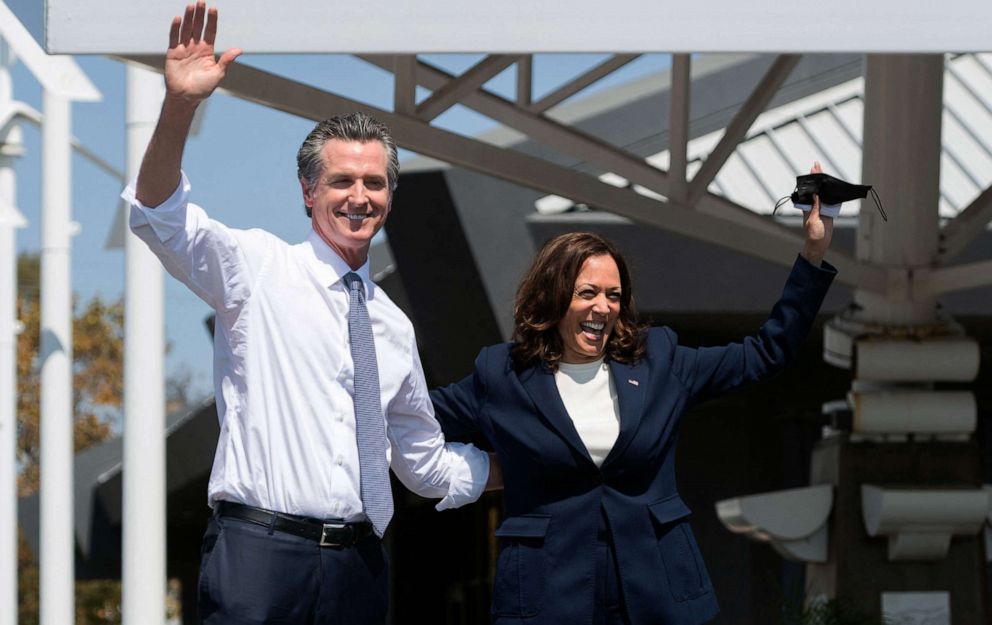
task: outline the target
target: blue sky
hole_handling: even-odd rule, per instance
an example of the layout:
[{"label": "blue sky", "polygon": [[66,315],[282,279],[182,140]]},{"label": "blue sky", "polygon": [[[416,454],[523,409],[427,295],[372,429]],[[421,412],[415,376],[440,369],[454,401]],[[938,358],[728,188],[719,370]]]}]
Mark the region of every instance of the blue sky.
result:
[{"label": "blue sky", "polygon": [[[183,165],[193,184],[193,198],[214,218],[237,228],[263,228],[292,243],[305,238],[310,226],[302,208],[295,163],[296,150],[312,126],[311,122],[217,93],[207,107],[200,134],[188,142]],[[112,223],[122,182],[76,154],[72,162],[72,216],[82,227],[73,241],[72,264],[74,292],[84,300],[96,295],[111,299],[122,297],[124,251],[104,249]],[[348,56],[245,55],[237,61],[279,73],[389,111],[393,100],[392,75]],[[124,65],[102,57],[84,56],[75,60],[103,95],[102,102],[73,104],[72,131],[82,144],[119,169],[124,170]],[[210,309],[179,283],[167,275],[165,290],[167,339],[171,347],[166,367],[169,374],[185,368],[193,375],[193,395],[204,396],[211,392],[211,346],[203,321]],[[30,224],[17,235],[18,251],[37,252],[40,248],[40,131],[24,125],[25,154],[16,165],[18,207]],[[538,98],[607,57],[603,55],[537,55],[534,64],[534,98]],[[495,126],[489,119],[457,106],[434,121],[435,125],[470,137]],[[646,55],[583,93],[589,93],[669,66],[668,55]],[[41,110],[41,87],[21,63],[12,68],[14,98]],[[42,0],[7,0],[7,4],[39,39]],[[473,65],[482,55],[433,55],[420,58],[456,74]],[[516,68],[511,67],[488,83],[486,89],[513,98]],[[149,32],[161,31],[164,51],[169,24],[149,25]],[[401,162],[414,154],[401,150]]]}]

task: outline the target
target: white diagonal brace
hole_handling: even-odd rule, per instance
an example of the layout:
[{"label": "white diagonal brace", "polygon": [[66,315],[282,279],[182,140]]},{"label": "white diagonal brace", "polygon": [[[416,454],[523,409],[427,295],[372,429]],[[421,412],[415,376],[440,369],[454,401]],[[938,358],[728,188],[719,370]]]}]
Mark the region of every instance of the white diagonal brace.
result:
[{"label": "white diagonal brace", "polygon": [[393,60],[391,69],[394,75],[394,111],[398,113],[411,114],[415,111],[416,105],[417,70],[418,62],[415,55],[395,55]]},{"label": "white diagonal brace", "polygon": [[533,113],[542,113],[558,104],[639,57],[639,54],[616,54],[587,72],[577,77],[536,102],[532,103],[529,108]]},{"label": "white diagonal brace", "polygon": [[801,55],[779,55],[727,127],[719,143],[708,156],[690,184],[689,198],[691,204],[695,204],[705,193],[707,188],[736,149],[757,117],[763,112],[778,90],[800,60]]},{"label": "white diagonal brace", "polygon": [[975,200],[942,228],[940,233],[941,243],[940,258],[945,263],[959,254],[981,234],[992,219],[992,186],[984,190]]},{"label": "white diagonal brace", "polygon": [[974,288],[992,285],[992,259],[937,269],[931,271],[929,277],[929,291],[935,295]]},{"label": "white diagonal brace", "polygon": [[456,104],[466,95],[476,90],[505,69],[517,61],[519,57],[512,55],[489,55],[467,70],[457,78],[449,81],[416,107],[415,115],[426,122],[431,121]]},{"label": "white diagonal brace", "polygon": [[34,38],[5,3],[0,0],[0,37],[6,41],[14,53],[41,84],[46,91],[70,101],[99,101],[103,96],[70,56],[50,55],[38,45]]},{"label": "white diagonal brace", "polygon": [[[505,149],[439,129],[414,118],[386,111],[273,74],[244,65],[234,64],[228,70],[223,89],[232,95],[308,119],[319,120],[332,113],[357,110],[371,114],[391,128],[398,144],[413,151],[472,170],[609,211],[636,221],[782,265],[790,265],[801,245],[799,236],[786,237],[759,231],[747,231],[738,224],[672,203],[655,200],[628,189],[610,186],[591,176],[516,151]],[[841,270],[839,281],[874,291],[884,290],[884,281],[878,268],[864,266],[848,258],[831,254],[831,262]],[[164,60],[158,56],[132,56],[125,59],[160,70]]]}]

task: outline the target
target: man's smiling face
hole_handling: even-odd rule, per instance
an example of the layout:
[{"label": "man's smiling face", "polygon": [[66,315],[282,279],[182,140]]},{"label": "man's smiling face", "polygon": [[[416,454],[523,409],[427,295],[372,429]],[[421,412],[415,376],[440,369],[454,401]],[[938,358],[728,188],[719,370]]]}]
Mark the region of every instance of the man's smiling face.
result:
[{"label": "man's smiling face", "polygon": [[366,142],[331,139],[325,143],[321,151],[323,171],[311,189],[305,180],[301,181],[305,205],[311,210],[313,228],[326,243],[355,270],[365,263],[371,240],[384,224],[390,209],[391,196],[387,178],[388,155],[385,146],[378,140]]}]

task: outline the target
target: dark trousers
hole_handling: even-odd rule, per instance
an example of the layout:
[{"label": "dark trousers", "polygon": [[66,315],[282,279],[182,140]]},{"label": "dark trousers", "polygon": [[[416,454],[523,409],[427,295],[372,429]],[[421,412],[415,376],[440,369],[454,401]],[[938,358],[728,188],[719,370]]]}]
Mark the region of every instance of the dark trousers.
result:
[{"label": "dark trousers", "polygon": [[278,531],[253,523],[215,514],[211,519],[202,546],[199,587],[199,614],[204,625],[252,625],[271,624],[316,625],[382,625],[385,621],[388,605],[388,577],[385,553],[378,538],[371,536],[351,547],[320,547],[316,541]]}]

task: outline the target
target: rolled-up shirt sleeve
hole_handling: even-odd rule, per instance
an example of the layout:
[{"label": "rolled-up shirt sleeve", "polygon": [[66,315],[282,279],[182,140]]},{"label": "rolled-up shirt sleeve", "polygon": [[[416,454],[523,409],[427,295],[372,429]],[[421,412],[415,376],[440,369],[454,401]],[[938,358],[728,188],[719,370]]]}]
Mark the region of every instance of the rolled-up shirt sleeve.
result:
[{"label": "rolled-up shirt sleeve", "polygon": [[250,236],[250,231],[237,231],[209,218],[202,208],[189,202],[191,184],[183,172],[179,186],[170,197],[157,207],[145,207],[135,196],[136,181],[131,183],[120,196],[130,204],[129,224],[132,232],[145,242],[171,275],[186,285],[202,300],[219,312],[229,312],[239,307],[247,298],[250,291],[250,270],[243,247]]},{"label": "rolled-up shirt sleeve", "polygon": [[424,497],[441,498],[435,509],[442,510],[458,507],[476,501],[484,491],[490,471],[488,454],[470,444],[446,442],[434,413],[419,357],[415,347],[412,352],[413,366],[401,390],[390,404],[387,415],[388,433],[391,446],[391,468],[399,480],[410,490]]}]

